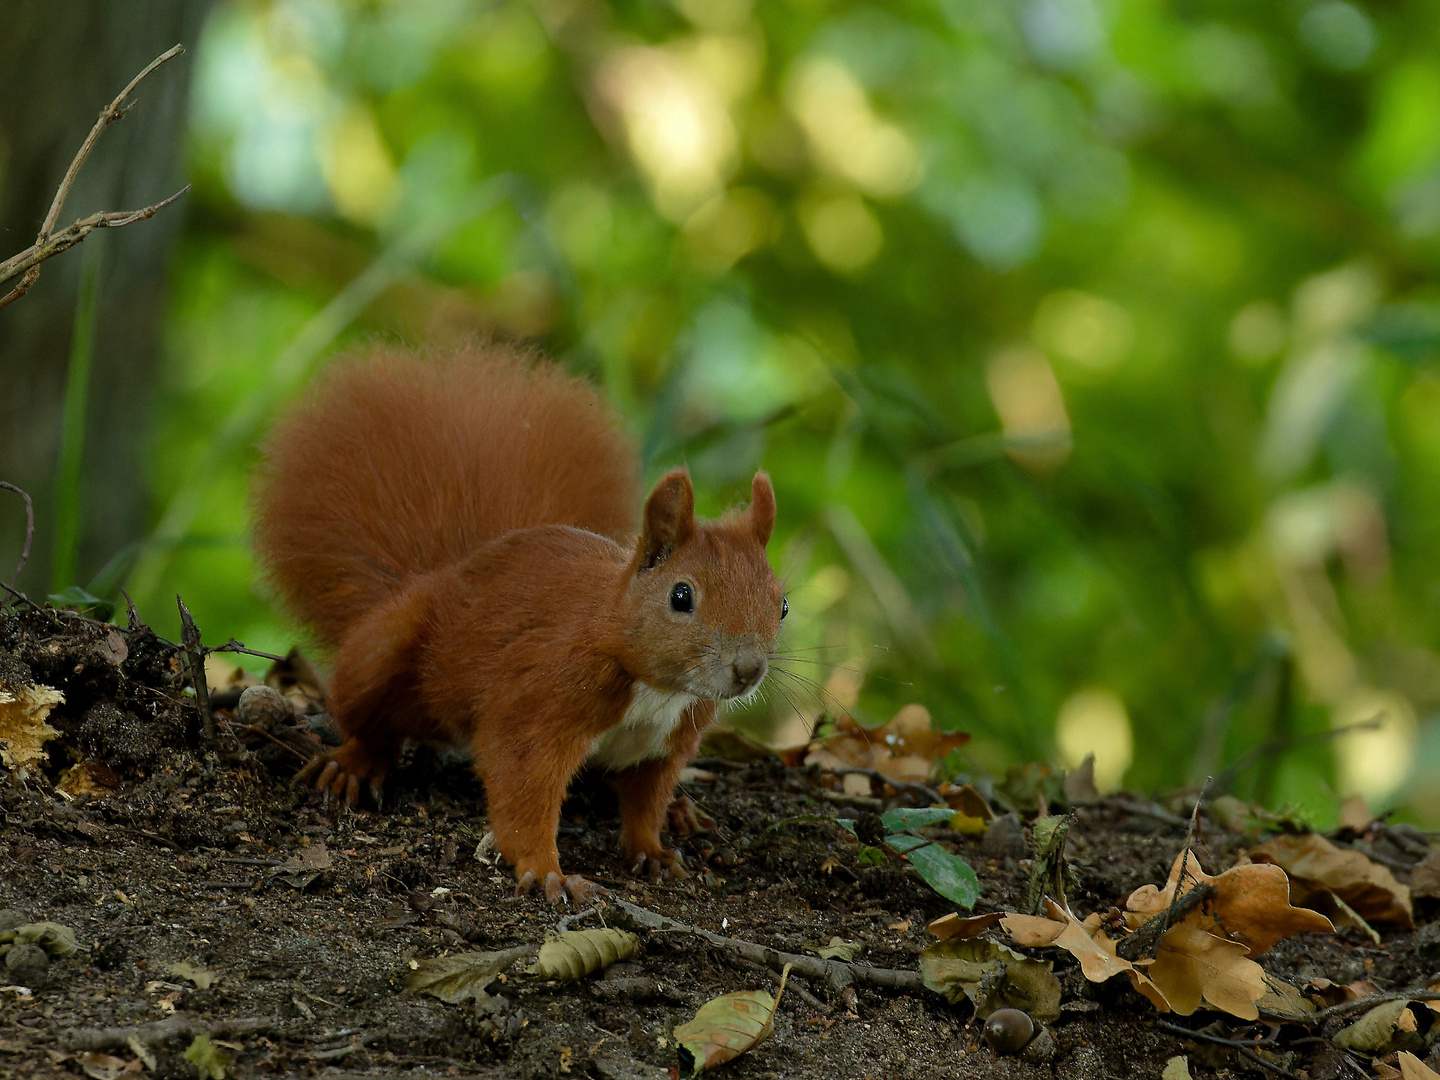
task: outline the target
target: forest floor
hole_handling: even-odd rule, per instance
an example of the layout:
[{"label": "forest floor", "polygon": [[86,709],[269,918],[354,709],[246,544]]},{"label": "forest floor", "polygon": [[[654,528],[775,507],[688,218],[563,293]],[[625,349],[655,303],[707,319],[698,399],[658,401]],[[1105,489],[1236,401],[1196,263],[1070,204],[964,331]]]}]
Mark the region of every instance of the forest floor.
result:
[{"label": "forest floor", "polygon": [[[0,689],[49,685],[65,695],[46,718],[55,730],[28,771],[0,769],[0,909],[0,925],[46,921],[71,929],[79,950],[30,966],[1,967],[0,1076],[413,1076],[659,1078],[678,1075],[675,1029],[719,993],[774,989],[783,953],[809,957],[836,938],[862,949],[834,980],[792,971],[769,1037],[723,1068],[733,1077],[981,1077],[1005,1080],[1274,1076],[1330,1079],[1396,1076],[1394,1048],[1431,1053],[1440,1015],[1418,1004],[1400,1018],[1392,1045],[1368,1054],[1341,1051],[1330,1038],[1359,1014],[1247,1021],[1218,1011],[1162,1015],[1123,978],[1091,983],[1066,951],[1022,950],[1053,963],[1062,991],[1058,1013],[1021,1053],[996,1055],[969,1000],[953,1004],[918,982],[919,953],[935,942],[926,924],[956,910],[896,855],[878,861],[830,819],[895,806],[883,793],[840,795],[816,768],[705,759],[686,787],[716,828],[678,841],[694,872],[688,881],[658,884],[631,878],[616,850],[618,825],[601,785],[581,783],[566,809],[559,842],[562,866],[584,870],[616,897],[684,927],[648,930],[615,906],[568,921],[564,929],[628,925],[639,937],[638,955],[570,983],[510,971],[475,999],[452,1005],[405,985],[418,963],[450,953],[539,945],[572,912],[515,892],[511,872],[484,852],[483,794],[463,766],[419,759],[392,781],[386,811],[338,811],[290,780],[303,758],[293,735],[309,731],[305,718],[242,730],[216,694],[217,748],[203,751],[195,700],[184,687],[184,655],[138,626],[128,631],[24,606],[0,612]],[[1107,912],[1137,886],[1163,883],[1187,841],[1212,874],[1231,866],[1242,849],[1240,838],[1207,818],[1194,836],[1187,816],[1135,796],[1075,806],[1068,839],[1068,903],[1076,913]],[[1300,988],[1363,983],[1373,993],[1432,985],[1440,968],[1440,920],[1421,902],[1417,929],[1296,934],[1262,957],[1269,976]],[[1027,910],[1033,841],[1004,817],[984,835],[930,832],[973,866],[983,887],[975,912]],[[1423,853],[1390,854],[1400,880]]]}]

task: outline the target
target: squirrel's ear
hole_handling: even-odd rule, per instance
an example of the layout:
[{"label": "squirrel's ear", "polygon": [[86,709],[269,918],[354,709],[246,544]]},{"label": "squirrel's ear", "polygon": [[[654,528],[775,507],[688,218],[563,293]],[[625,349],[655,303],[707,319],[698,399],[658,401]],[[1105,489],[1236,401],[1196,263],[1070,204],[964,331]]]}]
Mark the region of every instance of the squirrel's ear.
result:
[{"label": "squirrel's ear", "polygon": [[755,474],[752,484],[752,497],[748,512],[753,530],[762,547],[767,544],[772,534],[776,515],[776,503],[772,485],[767,474],[762,471]]},{"label": "squirrel's ear", "polygon": [[640,563],[640,570],[648,570],[662,562],[694,534],[695,528],[693,488],[687,471],[681,467],[666,473],[656,484],[645,504]]}]

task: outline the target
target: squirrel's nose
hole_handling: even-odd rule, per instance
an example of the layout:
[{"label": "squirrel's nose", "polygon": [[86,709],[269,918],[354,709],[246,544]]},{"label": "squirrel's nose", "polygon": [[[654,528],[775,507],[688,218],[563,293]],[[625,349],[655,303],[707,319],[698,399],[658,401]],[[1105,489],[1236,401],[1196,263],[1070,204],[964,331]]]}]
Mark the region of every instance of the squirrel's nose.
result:
[{"label": "squirrel's nose", "polygon": [[732,663],[732,678],[736,693],[741,694],[747,692],[759,683],[766,673],[766,661],[762,655],[741,655]]}]

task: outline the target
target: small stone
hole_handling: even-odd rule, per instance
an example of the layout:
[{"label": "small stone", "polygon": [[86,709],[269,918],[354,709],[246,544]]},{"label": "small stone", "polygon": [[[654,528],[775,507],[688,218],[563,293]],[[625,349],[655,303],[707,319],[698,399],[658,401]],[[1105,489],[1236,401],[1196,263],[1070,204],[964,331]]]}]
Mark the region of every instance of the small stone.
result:
[{"label": "small stone", "polygon": [[1027,854],[1027,848],[1024,829],[1017,814],[1007,813],[991,822],[986,831],[981,844],[982,851],[989,857],[1000,859],[1005,857],[1022,858]]},{"label": "small stone", "polygon": [[32,921],[31,917],[25,912],[19,909],[9,908],[0,910],[0,934]]},{"label": "small stone", "polygon": [[37,945],[26,943],[12,946],[5,955],[5,965],[12,981],[21,985],[34,986],[43,982],[49,963],[49,958],[44,949]]}]

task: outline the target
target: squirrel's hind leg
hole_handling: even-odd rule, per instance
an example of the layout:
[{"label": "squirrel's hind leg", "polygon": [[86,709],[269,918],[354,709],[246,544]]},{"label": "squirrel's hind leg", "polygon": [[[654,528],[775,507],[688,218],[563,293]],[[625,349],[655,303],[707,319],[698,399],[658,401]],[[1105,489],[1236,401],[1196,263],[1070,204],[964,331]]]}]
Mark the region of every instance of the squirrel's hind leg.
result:
[{"label": "squirrel's hind leg", "polygon": [[[338,749],[317,755],[296,776],[297,783],[311,783],[329,798],[342,799],[348,807],[358,805],[363,783],[380,807],[384,781],[399,752],[401,730],[418,734],[415,712],[419,707],[415,669],[423,625],[430,609],[429,593],[417,583],[378,605],[349,629],[338,649],[328,702],[331,714],[346,739]],[[405,725],[395,722],[403,716]]]}]

